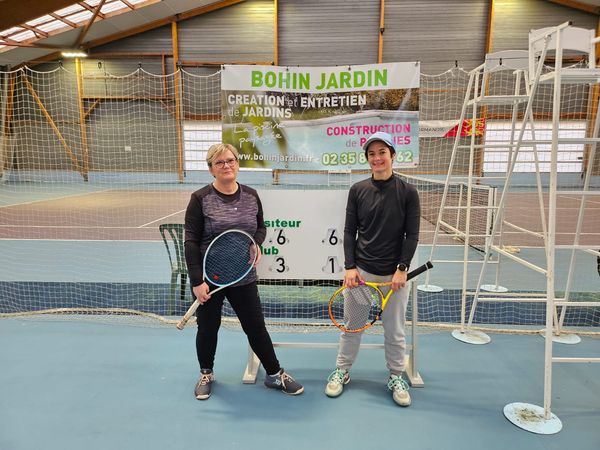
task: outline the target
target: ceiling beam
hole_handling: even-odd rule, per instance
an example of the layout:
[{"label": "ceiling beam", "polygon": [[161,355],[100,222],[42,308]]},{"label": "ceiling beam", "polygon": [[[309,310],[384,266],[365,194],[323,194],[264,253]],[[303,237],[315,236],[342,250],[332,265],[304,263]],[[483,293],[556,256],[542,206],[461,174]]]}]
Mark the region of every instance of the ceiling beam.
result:
[{"label": "ceiling beam", "polygon": [[138,34],[167,25],[173,22],[177,22],[231,6],[246,1],[244,0],[223,0],[217,2],[174,15],[118,33],[83,43],[80,48],[88,49],[102,45],[131,36]]},{"label": "ceiling beam", "polygon": [[48,62],[53,62],[58,61],[62,59],[62,54],[61,50],[56,52],[51,53],[41,56],[35,58],[35,59],[27,61],[23,61],[15,66],[11,66],[10,65],[11,69],[16,69],[22,67],[31,67]]},{"label": "ceiling beam", "polygon": [[73,4],[74,0],[21,0],[17,1],[3,1],[1,6],[2,12],[0,15],[0,31],[37,18],[49,13],[63,8]]},{"label": "ceiling beam", "polygon": [[48,44],[37,42],[23,42],[15,41],[9,38],[0,38],[0,45],[4,45],[10,47],[21,47],[38,48],[53,49],[57,49],[64,48],[64,46],[59,46],[52,44]]},{"label": "ceiling beam", "polygon": [[594,14],[600,15],[600,7],[595,5],[590,4],[583,1],[571,0],[547,0],[547,1],[567,7]]},{"label": "ceiling beam", "polygon": [[71,21],[58,15],[53,12],[47,14],[49,15],[57,20],[62,22],[66,25],[71,27],[72,28],[78,28],[78,25]]},{"label": "ceiling beam", "polygon": [[20,24],[20,26],[33,32],[34,32],[37,38],[47,38],[49,37],[48,33],[45,32],[35,27],[33,27],[23,23],[24,24]]},{"label": "ceiling beam", "polygon": [[96,19],[100,13],[101,9],[103,6],[106,0],[101,0],[94,10],[92,15],[88,21],[80,32],[78,37],[74,45],[74,48],[78,48],[84,39],[93,23]]},{"label": "ceiling beam", "polygon": [[[85,42],[80,45],[81,49],[86,50],[125,38],[137,34],[167,25],[173,22],[177,22],[241,3],[247,0],[223,0],[174,15],[128,30],[108,36],[91,41]],[[27,65],[31,67],[44,62],[50,61],[54,61],[61,58],[60,52],[53,52],[46,55],[37,57],[33,60],[23,62],[16,67]],[[52,49],[57,47],[48,45],[47,47],[40,43],[38,44],[20,45],[18,46],[38,47]],[[45,12],[70,25],[72,24],[67,20],[59,17],[51,13]],[[41,13],[35,17],[41,16],[46,13]],[[72,4],[72,1],[67,1],[68,5]],[[49,0],[48,4],[53,3]],[[28,2],[31,0],[22,0]],[[57,9],[61,9],[60,5]]]},{"label": "ceiling beam", "polygon": [[[96,11],[97,7],[92,7],[83,1],[79,1],[81,2],[77,2],[77,4],[83,7],[89,11],[93,13]],[[103,19],[105,18],[104,14],[98,12],[97,16]]]}]

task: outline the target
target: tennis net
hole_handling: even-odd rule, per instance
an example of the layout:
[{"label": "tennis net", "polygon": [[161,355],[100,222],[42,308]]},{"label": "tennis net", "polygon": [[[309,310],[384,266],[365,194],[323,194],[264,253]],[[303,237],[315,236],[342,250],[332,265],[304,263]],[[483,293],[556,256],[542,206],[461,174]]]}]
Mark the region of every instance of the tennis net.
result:
[{"label": "tennis net", "polygon": [[[486,239],[489,235],[493,221],[496,201],[496,188],[489,186],[478,184],[471,186],[471,197],[469,202],[468,193],[468,182],[456,181],[448,184],[448,189],[445,203],[441,217],[439,231],[452,238],[464,242],[468,238],[469,245],[478,250],[484,251]],[[446,183],[440,180],[398,173],[402,179],[416,187],[419,193],[421,205],[421,218],[432,225],[434,230],[439,218],[439,213],[442,208],[442,202],[444,190]],[[470,213],[469,227],[467,231],[467,213]]]}]

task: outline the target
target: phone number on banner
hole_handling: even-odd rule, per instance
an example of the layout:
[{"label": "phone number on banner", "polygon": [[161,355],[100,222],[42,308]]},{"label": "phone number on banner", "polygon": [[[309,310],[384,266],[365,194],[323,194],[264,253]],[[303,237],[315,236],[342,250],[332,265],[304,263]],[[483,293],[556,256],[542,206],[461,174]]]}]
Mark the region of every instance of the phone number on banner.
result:
[{"label": "phone number on banner", "polygon": [[[363,152],[344,152],[342,153],[323,153],[321,160],[322,164],[328,166],[364,164],[367,164],[367,158]],[[413,163],[413,155],[412,151],[401,151],[396,154],[396,162],[401,163]]]}]

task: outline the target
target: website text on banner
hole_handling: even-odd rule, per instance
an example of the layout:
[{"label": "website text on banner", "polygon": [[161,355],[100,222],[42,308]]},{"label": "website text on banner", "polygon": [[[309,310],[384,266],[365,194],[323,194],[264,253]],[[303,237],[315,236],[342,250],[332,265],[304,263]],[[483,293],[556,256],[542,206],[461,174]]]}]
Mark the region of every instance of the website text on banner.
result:
[{"label": "website text on banner", "polygon": [[416,62],[336,67],[289,67],[226,65],[221,72],[223,142],[234,145],[240,153],[241,167],[301,170],[367,169],[368,165],[362,147],[368,136],[377,131],[385,131],[393,136],[397,151],[395,167],[413,167],[419,162],[419,91],[420,65]]}]

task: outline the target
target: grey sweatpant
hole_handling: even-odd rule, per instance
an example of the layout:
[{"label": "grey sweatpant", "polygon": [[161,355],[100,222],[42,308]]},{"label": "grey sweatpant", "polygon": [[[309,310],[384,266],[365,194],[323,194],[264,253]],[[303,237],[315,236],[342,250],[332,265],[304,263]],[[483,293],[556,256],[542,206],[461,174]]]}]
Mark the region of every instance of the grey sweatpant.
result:
[{"label": "grey sweatpant", "polygon": [[[410,283],[405,287],[392,294],[383,313],[381,318],[384,331],[384,348],[386,363],[391,375],[399,375],[405,370],[404,361],[406,349],[405,326],[405,318],[410,288]],[[363,332],[351,333],[343,332],[340,337],[336,366],[341,369],[349,370],[357,357]],[[365,281],[378,282],[390,282],[393,276],[380,276],[371,274],[358,267],[359,272]],[[390,288],[385,286],[380,288],[385,296]]]}]

